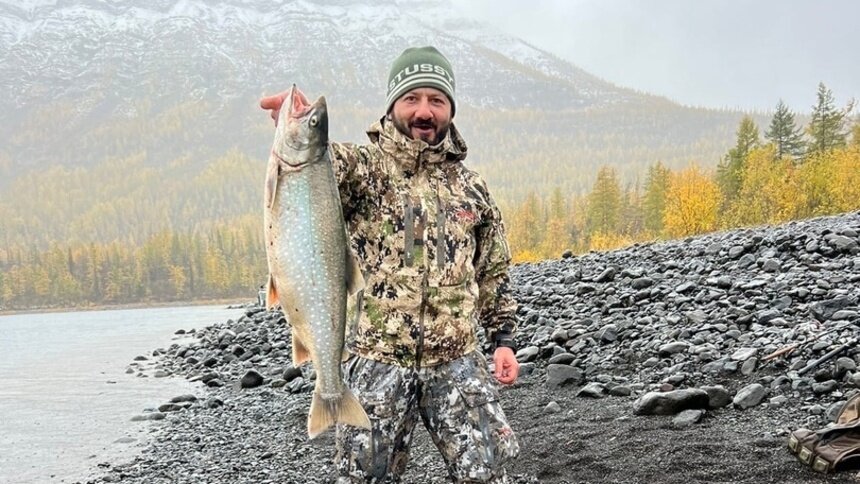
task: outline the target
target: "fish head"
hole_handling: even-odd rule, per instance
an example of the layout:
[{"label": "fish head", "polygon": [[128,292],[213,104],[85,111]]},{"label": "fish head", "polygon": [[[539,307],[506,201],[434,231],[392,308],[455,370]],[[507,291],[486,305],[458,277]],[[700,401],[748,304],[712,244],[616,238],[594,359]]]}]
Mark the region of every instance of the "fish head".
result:
[{"label": "fish head", "polygon": [[328,127],[327,106],[325,98],[322,96],[311,104],[306,97],[294,84],[280,112],[280,118],[277,125],[275,139],[272,152],[284,163],[298,169],[311,163],[325,159],[324,155],[328,145]]}]

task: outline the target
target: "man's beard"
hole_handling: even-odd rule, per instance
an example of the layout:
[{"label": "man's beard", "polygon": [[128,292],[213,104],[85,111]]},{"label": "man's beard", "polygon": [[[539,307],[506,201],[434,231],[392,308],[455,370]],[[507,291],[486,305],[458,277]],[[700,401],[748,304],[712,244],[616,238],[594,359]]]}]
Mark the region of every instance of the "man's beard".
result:
[{"label": "man's beard", "polygon": [[395,127],[402,133],[410,139],[414,139],[411,132],[413,127],[418,128],[430,128],[434,129],[434,134],[430,135],[421,135],[420,139],[432,146],[441,142],[447,135],[450,123],[438,128],[436,123],[432,120],[416,119],[410,122],[405,122],[392,115],[391,119]]}]

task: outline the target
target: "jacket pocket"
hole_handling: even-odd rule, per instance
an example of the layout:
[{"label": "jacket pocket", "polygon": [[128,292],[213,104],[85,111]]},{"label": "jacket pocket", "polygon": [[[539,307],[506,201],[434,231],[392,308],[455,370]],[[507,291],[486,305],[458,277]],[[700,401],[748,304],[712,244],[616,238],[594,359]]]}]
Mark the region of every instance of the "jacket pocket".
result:
[{"label": "jacket pocket", "polygon": [[487,367],[486,359],[478,350],[451,363],[452,379],[455,386],[463,398],[468,408],[475,408],[485,406],[492,402],[498,402],[499,394]]}]

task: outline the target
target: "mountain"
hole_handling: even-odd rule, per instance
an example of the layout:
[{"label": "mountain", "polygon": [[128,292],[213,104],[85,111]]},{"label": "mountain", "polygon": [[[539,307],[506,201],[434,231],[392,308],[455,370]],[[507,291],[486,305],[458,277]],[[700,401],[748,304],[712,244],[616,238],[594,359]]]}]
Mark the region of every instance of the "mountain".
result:
[{"label": "mountain", "polygon": [[[468,162],[486,176],[498,199],[517,198],[529,190],[543,191],[554,186],[577,192],[589,188],[597,165],[616,165],[627,180],[633,180],[658,158],[672,167],[694,159],[712,165],[730,144],[740,113],[682,107],[665,99],[614,86],[557,57],[458,13],[454,2],[399,0],[286,1],[230,0],[215,3],[201,0],[70,0],[0,2],[0,155],[0,215],[24,220],[16,226],[0,226],[0,240],[17,240],[21,230],[42,234],[29,220],[81,216],[67,207],[56,207],[73,196],[84,211],[119,200],[132,205],[126,213],[146,211],[146,201],[123,199],[139,188],[132,177],[145,171],[148,199],[162,200],[200,189],[186,185],[231,149],[258,164],[266,157],[271,140],[271,121],[257,108],[258,97],[284,89],[295,81],[310,96],[325,94],[329,102],[333,139],[362,142],[364,129],[382,114],[388,65],[406,46],[434,44],[451,59],[457,80],[458,124],[471,148]],[[186,216],[148,216],[148,232],[193,225],[214,218],[258,209],[245,192],[233,200],[227,193],[222,211]],[[130,188],[124,193],[106,193],[95,174],[122,169]],[[111,238],[117,235],[51,227],[51,238]],[[20,199],[36,192],[51,199],[55,209],[34,213]],[[225,183],[215,176],[206,187]]]}]

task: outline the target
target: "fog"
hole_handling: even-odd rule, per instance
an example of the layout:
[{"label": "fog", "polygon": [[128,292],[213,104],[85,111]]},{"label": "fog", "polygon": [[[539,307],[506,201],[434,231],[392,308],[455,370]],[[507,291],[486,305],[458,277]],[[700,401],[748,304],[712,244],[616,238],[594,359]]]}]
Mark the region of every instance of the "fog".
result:
[{"label": "fog", "polygon": [[860,64],[857,53],[857,22],[860,17],[860,3],[848,0],[831,1],[787,0],[656,0],[646,2],[635,0],[473,0],[459,5],[464,12],[555,54],[604,79],[619,85],[668,97],[683,104],[711,107],[742,108],[748,110],[772,110],[781,97],[794,111],[809,112],[814,101],[818,83],[823,82],[832,89],[839,105],[844,105],[850,97],[860,97]]}]

